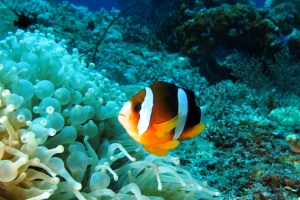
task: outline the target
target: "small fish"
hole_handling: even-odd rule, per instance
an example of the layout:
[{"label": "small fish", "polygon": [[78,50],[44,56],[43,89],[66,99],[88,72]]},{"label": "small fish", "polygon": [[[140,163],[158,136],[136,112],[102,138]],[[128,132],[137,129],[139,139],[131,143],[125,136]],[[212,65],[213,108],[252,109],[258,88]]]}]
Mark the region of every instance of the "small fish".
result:
[{"label": "small fish", "polygon": [[77,56],[79,57],[77,57],[80,62],[83,61],[86,63],[86,68],[88,68],[89,64],[88,60],[89,62],[89,58],[90,54],[88,53],[86,54],[81,54]]},{"label": "small fish", "polygon": [[23,12],[22,14],[18,16],[18,21],[14,20],[14,26],[16,26],[21,29],[26,30],[29,26],[31,23],[30,19],[26,16],[25,15]]},{"label": "small fish", "polygon": [[81,61],[83,60],[85,63],[88,63],[89,55],[89,53],[85,53],[87,54],[82,54],[78,55],[78,60]]},{"label": "small fish", "polygon": [[181,88],[169,83],[159,81],[141,90],[128,101],[124,105],[119,113],[118,118],[121,123],[131,137],[144,146],[147,151],[158,156],[163,156],[168,155],[168,151],[177,147],[180,141],[192,138],[201,133],[205,129],[204,118],[204,113],[208,105],[206,105],[200,108],[196,105],[194,92]]}]

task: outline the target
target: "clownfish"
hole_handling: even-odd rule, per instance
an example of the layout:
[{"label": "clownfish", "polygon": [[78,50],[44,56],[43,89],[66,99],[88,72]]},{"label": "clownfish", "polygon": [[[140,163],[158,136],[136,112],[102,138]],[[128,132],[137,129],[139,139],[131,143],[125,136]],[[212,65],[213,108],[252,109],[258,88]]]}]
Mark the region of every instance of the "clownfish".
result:
[{"label": "clownfish", "polygon": [[191,91],[166,82],[159,81],[143,89],[133,96],[130,100],[125,103],[118,116],[118,120],[123,126],[131,137],[139,143],[142,144],[147,151],[158,156],[163,156],[168,155],[168,151],[177,147],[179,143],[179,141],[193,138],[202,132],[205,128],[204,117],[204,113],[208,105],[199,108],[196,104],[194,92]]}]

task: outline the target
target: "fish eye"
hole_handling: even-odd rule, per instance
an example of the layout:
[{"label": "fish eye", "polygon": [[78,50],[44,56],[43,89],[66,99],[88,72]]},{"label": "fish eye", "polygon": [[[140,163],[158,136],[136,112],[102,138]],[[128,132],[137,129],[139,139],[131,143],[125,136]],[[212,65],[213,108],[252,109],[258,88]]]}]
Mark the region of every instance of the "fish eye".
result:
[{"label": "fish eye", "polygon": [[133,106],[133,111],[135,112],[139,112],[141,109],[141,103],[135,103]]}]

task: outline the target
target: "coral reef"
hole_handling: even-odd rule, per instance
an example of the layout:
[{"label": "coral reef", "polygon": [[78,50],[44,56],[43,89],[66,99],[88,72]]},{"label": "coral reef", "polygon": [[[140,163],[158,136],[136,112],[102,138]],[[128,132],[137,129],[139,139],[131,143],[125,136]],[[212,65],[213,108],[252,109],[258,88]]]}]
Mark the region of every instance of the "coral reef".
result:
[{"label": "coral reef", "polygon": [[293,127],[298,128],[296,127],[300,125],[300,112],[298,107],[289,107],[285,108],[278,108],[271,111],[269,115],[270,119],[274,120],[272,121],[277,121],[280,125],[285,126]]},{"label": "coral reef", "polygon": [[299,8],[300,4],[299,0],[287,0],[289,1],[281,0],[266,0],[265,3],[265,8],[271,8],[284,3],[289,2],[290,2],[297,5]]},{"label": "coral reef", "polygon": [[286,141],[290,144],[290,147],[291,151],[298,153],[300,153],[300,138],[299,134],[291,134],[293,135],[289,135],[286,137]]},{"label": "coral reef", "polygon": [[1,19],[0,32],[0,38],[2,38],[6,37],[7,33],[7,32],[11,31],[15,32],[17,30],[16,26],[15,28],[12,22],[18,17],[9,9],[8,9],[6,5],[1,2],[0,3],[0,16],[2,20]]},{"label": "coral reef", "polygon": [[190,19],[176,29],[176,31],[178,38],[178,42],[182,51],[190,57],[195,58],[208,56],[214,48],[221,45],[238,48],[242,48],[246,49],[250,52],[270,57],[279,52],[283,48],[280,42],[276,40],[279,36],[276,25],[272,21],[262,18],[257,10],[250,6],[239,4],[230,6],[228,5],[223,5],[216,8],[207,10],[200,12],[192,19]]},{"label": "coral reef", "polygon": [[156,199],[160,197],[168,199],[170,195],[177,199],[187,199],[212,198],[221,194],[204,183],[192,178],[188,172],[178,167],[179,158],[168,156],[160,158],[149,154],[129,137],[117,120],[117,114],[126,98],[125,94],[120,91],[118,83],[113,83],[105,77],[106,71],[97,72],[92,70],[95,66],[92,62],[86,69],[86,62],[77,60],[78,50],[74,48],[70,56],[66,50],[64,40],[56,44],[54,35],[49,33],[46,35],[37,31],[33,33],[18,30],[15,35],[10,32],[8,37],[0,42],[1,115],[0,120],[0,192],[2,198],[15,199],[71,199],[75,197],[82,200],[103,198],[118,199],[127,199],[135,197],[139,199],[148,197]]},{"label": "coral reef", "polygon": [[[25,13],[32,16],[36,23],[30,26],[28,30],[40,29],[35,34],[24,33],[11,34],[0,43],[1,49],[7,56],[1,56],[2,62],[13,61],[17,63],[16,70],[9,65],[1,70],[1,115],[5,114],[17,136],[12,143],[5,125],[1,125],[0,136],[0,153],[4,152],[1,162],[19,165],[26,161],[32,163],[20,166],[15,179],[10,182],[0,182],[0,196],[18,198],[13,192],[22,190],[22,195],[45,195],[52,199],[84,198],[89,199],[127,199],[132,198],[169,199],[174,196],[198,199],[202,197],[210,198],[216,191],[206,185],[211,185],[222,193],[217,199],[298,199],[299,193],[300,156],[298,152],[299,128],[299,75],[299,9],[292,0],[277,4],[267,9],[255,7],[250,1],[244,0],[192,1],[188,0],[168,1],[152,1],[162,26],[157,29],[157,40],[153,37],[149,44],[145,45],[150,35],[144,22],[140,23],[129,16],[121,17],[115,21],[104,38],[96,54],[96,67],[92,64],[86,68],[86,63],[76,60],[82,57],[79,52],[87,58],[107,26],[119,12],[113,8],[111,12],[102,9],[95,13],[90,13],[85,7],[77,7],[67,2],[60,4],[53,1],[18,1],[2,0],[18,14],[26,7]],[[120,107],[125,99],[123,92],[130,98],[135,92],[158,80],[164,80],[194,91],[199,105],[211,101],[207,114],[207,129],[201,136],[181,143],[178,148],[170,152],[170,157],[159,158],[150,156],[129,138],[113,115],[105,119],[100,118],[107,112],[107,100],[116,102],[112,106]],[[69,70],[68,76],[60,77],[58,85],[53,82],[49,69],[37,68],[43,72],[48,69],[48,74],[36,80],[26,77],[25,72],[32,75],[33,63],[28,63],[32,68],[23,67],[22,58],[25,51],[19,51],[18,43],[22,46],[21,40],[30,40],[27,38],[41,38],[25,47],[39,58],[44,56],[44,52],[34,48],[40,46],[50,56],[38,62],[38,67],[53,60],[54,46],[74,53],[59,55],[58,59],[62,64],[59,74],[66,74],[65,70]],[[176,38],[176,28],[188,24],[195,28],[194,23],[198,15],[204,17],[199,21],[203,32],[194,33],[194,39],[208,38],[207,33],[213,26],[215,30],[213,40],[201,40],[206,46],[195,42],[196,56],[200,51],[204,56],[189,57],[179,51]],[[27,94],[12,88],[16,76],[29,81],[33,85],[34,94],[30,100],[23,98]],[[65,129],[57,130],[47,117],[53,110],[63,116]],[[98,115],[89,115],[87,120],[81,123],[72,123],[78,119],[76,113],[82,106],[82,112],[86,112],[85,106],[92,106]],[[66,170],[74,181],[55,169],[52,164],[62,164],[58,159],[62,161]],[[56,103],[42,100],[47,96],[38,89],[45,86]],[[66,130],[72,135],[70,143],[64,143]],[[75,85],[85,79],[89,83],[81,88]],[[158,191],[157,168],[163,190]],[[70,95],[76,98],[70,101],[68,95],[59,96],[67,91],[72,91]],[[111,87],[120,97],[120,102],[110,91]],[[101,105],[90,103],[89,99],[100,100]],[[16,102],[5,100],[10,96],[20,100]],[[39,152],[50,152],[46,160]],[[63,56],[71,57],[71,61],[62,60]],[[284,49],[279,54],[271,55],[279,49]],[[97,135],[93,137],[90,133],[97,129]],[[52,32],[45,37],[40,32]],[[17,107],[20,102],[24,102],[15,110],[11,104]],[[76,136],[70,128],[75,126]],[[177,166],[178,160],[179,155],[181,165]],[[264,36],[262,29],[269,33]],[[83,100],[77,103],[76,97]],[[213,192],[206,196],[205,191]],[[94,94],[99,88],[99,95]],[[264,42],[265,36],[269,43]],[[20,146],[15,148],[17,141]],[[277,48],[271,48],[274,43]],[[120,83],[120,88],[114,81]],[[79,172],[77,166],[83,169]],[[14,189],[9,192],[9,186]]]},{"label": "coral reef", "polygon": [[200,102],[205,102],[205,100],[213,100],[207,115],[208,123],[207,129],[200,138],[182,142],[174,153],[180,157],[183,169],[187,169],[196,177],[207,177],[206,179],[210,185],[218,185],[218,189],[227,195],[219,198],[224,200],[229,198],[234,199],[297,199],[299,195],[298,191],[300,166],[299,164],[300,156],[290,151],[289,145],[284,139],[296,133],[297,137],[291,143],[299,149],[299,130],[295,127],[283,127],[265,115],[261,106],[257,108],[251,106],[252,99],[250,90],[245,84],[237,83],[234,84],[230,81],[224,81],[200,91],[199,98]]},{"label": "coral reef", "polygon": [[[66,1],[61,4],[55,1],[46,1],[32,0],[24,2],[22,0],[18,3],[7,0],[3,0],[4,3],[16,13],[25,13],[34,24],[28,28],[30,31],[39,30],[42,32],[49,32],[55,35],[58,40],[65,39],[68,51],[71,51],[74,46],[82,52],[91,52],[99,38],[102,32],[106,27],[113,16],[109,15],[107,11],[103,9],[95,13],[89,12],[87,8],[82,6],[78,7]],[[112,28],[108,33],[105,39],[112,41],[119,41],[121,36],[121,35]],[[94,29],[88,28],[90,23],[94,23]],[[112,14],[118,13],[116,10],[112,10]]]}]

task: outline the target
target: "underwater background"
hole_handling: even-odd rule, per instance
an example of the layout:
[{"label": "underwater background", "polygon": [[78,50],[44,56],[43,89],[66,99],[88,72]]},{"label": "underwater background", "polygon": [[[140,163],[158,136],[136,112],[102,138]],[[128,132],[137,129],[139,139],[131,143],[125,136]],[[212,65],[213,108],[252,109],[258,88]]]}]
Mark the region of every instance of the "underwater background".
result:
[{"label": "underwater background", "polygon": [[[254,2],[250,0],[145,0],[90,1],[14,0],[1,0],[0,57],[0,199],[171,199],[214,199],[297,200],[300,196],[300,63],[300,0],[271,0]],[[193,139],[183,141],[165,157],[158,157],[150,154],[129,136],[116,117],[124,103],[140,90],[157,81],[166,81],[194,92],[198,106],[211,102],[206,114],[206,130]]]},{"label": "underwater background", "polygon": [[[84,6],[88,8],[90,12],[94,12],[98,11],[102,8],[103,8],[109,11],[113,8],[112,7],[118,8],[118,5],[117,0],[113,0],[107,1],[103,0],[97,1],[89,0],[85,1],[79,0],[68,1],[77,6]],[[62,0],[58,0],[56,1],[61,3],[64,1]]]},{"label": "underwater background", "polygon": [[[77,6],[84,6],[88,8],[89,10],[89,11],[93,12],[97,11],[102,7],[109,11],[113,7],[118,8],[118,0],[113,0],[107,1],[101,0],[97,1],[89,0],[84,1],[80,0],[73,0],[69,2]],[[253,1],[257,7],[263,7],[265,3],[265,0],[255,0]],[[65,0],[56,0],[57,2],[61,2],[61,3]],[[144,2],[151,3],[151,0],[147,1]]]}]

